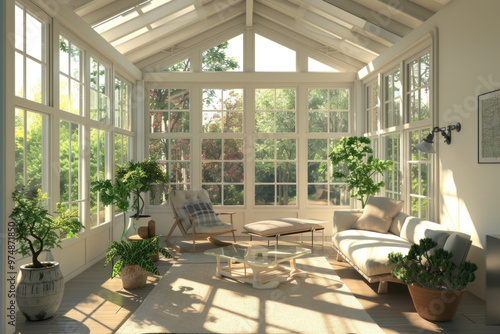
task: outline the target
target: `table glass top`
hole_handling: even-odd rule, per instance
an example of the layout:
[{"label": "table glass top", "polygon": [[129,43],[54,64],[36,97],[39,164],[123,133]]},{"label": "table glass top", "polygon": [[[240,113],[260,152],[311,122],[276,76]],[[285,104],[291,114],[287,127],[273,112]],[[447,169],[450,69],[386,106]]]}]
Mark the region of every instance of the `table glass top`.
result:
[{"label": "table glass top", "polygon": [[205,254],[210,255],[217,256],[256,266],[274,266],[279,263],[299,257],[303,255],[311,253],[310,249],[303,248],[295,246],[281,245],[272,246],[252,245],[247,246],[237,245],[233,245],[224,247],[212,249],[205,251]]}]

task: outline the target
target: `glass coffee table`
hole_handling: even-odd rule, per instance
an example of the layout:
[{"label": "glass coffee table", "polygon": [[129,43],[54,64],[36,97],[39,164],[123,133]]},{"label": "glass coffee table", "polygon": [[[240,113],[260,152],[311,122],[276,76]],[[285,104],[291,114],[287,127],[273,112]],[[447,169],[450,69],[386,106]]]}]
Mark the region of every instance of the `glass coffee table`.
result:
[{"label": "glass coffee table", "polygon": [[[305,276],[306,272],[296,268],[295,259],[311,252],[312,250],[295,246],[281,245],[270,246],[252,245],[245,246],[241,245],[232,245],[224,247],[207,250],[204,254],[215,256],[217,260],[216,275],[219,279],[223,276],[232,278],[241,281],[252,284],[254,288],[261,289],[272,289],[277,287],[280,282],[284,282],[290,277],[301,276]],[[221,258],[228,260],[228,264],[224,266],[221,265]],[[289,262],[290,268],[279,264],[284,262]]]}]

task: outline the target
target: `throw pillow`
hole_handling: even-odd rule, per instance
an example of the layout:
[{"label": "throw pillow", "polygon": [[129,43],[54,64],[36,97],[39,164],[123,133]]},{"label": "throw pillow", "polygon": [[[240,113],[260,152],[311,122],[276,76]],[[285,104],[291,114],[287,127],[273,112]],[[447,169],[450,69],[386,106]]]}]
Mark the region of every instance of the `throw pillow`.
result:
[{"label": "throw pillow", "polygon": [[370,196],[364,209],[363,213],[356,223],[352,227],[358,229],[373,231],[381,233],[387,233],[391,225],[393,218],[401,211],[404,202],[397,200],[384,197],[380,197]]},{"label": "throw pillow", "polygon": [[205,202],[201,202],[199,203],[194,203],[185,205],[185,208],[189,215],[190,216],[194,216],[198,217],[194,220],[194,226],[212,226],[217,225],[224,224],[217,216],[213,210],[211,203]]},{"label": "throw pillow", "polygon": [[[181,223],[186,231],[192,227],[191,220],[189,219],[183,219],[182,218]],[[177,212],[178,217],[191,217],[191,216],[187,211],[187,210],[181,208],[181,209],[176,210]]]}]

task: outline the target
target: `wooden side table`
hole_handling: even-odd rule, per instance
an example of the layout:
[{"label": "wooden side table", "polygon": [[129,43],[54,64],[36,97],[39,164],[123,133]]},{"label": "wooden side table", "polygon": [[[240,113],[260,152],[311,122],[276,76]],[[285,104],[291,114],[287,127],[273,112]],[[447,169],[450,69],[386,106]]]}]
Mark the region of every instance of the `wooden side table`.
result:
[{"label": "wooden side table", "polygon": [[[134,242],[139,241],[144,239],[146,238],[142,238],[140,235],[136,234],[129,237],[128,236],[128,240],[131,242]],[[157,252],[157,254],[152,256],[152,261],[157,262],[159,259],[159,255]],[[152,219],[149,223],[149,226],[150,230],[152,225],[152,231],[154,231],[154,222]],[[151,235],[153,236],[149,236],[150,238],[155,235]]]}]

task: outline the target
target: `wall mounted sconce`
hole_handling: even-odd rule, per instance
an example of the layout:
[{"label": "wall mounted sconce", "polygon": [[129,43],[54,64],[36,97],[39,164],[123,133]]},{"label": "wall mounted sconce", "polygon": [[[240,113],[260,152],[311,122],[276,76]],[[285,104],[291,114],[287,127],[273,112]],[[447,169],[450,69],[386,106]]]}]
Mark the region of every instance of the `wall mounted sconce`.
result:
[{"label": "wall mounted sconce", "polygon": [[451,130],[455,130],[460,133],[461,127],[461,123],[458,122],[456,125],[450,125],[447,127],[434,127],[431,132],[426,138],[422,140],[422,142],[415,146],[417,149],[427,153],[435,153],[433,145],[434,133],[441,133],[445,140],[445,143],[450,144],[451,142]]}]

